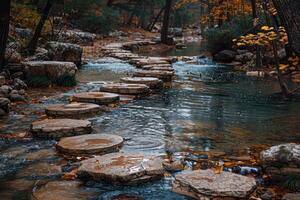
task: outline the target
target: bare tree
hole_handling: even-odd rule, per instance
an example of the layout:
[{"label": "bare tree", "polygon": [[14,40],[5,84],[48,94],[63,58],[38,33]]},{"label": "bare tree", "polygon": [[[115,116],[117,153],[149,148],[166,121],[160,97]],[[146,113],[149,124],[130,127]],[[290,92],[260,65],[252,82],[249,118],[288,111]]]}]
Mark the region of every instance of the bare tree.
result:
[{"label": "bare tree", "polygon": [[11,1],[9,0],[1,0],[0,5],[0,72],[5,63],[5,55],[6,47],[8,36],[9,31],[10,13]]},{"label": "bare tree", "polygon": [[169,23],[170,13],[172,5],[172,0],[166,0],[164,15],[163,24],[161,31],[161,42],[165,44],[168,44],[168,35]]}]

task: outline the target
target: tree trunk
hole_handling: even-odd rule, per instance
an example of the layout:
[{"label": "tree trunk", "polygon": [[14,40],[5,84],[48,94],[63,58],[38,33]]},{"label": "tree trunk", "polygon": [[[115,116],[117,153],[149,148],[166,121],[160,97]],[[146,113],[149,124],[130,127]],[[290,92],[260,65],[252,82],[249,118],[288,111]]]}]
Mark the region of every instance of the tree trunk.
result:
[{"label": "tree trunk", "polygon": [[151,24],[149,24],[148,28],[149,32],[150,30],[151,32],[154,27],[156,23],[162,14],[165,8],[164,6],[162,9],[161,7],[161,9],[157,15],[154,20]]},{"label": "tree trunk", "polygon": [[164,14],[163,25],[161,31],[161,42],[165,44],[168,44],[168,37],[169,21],[171,8],[172,4],[172,0],[166,0],[166,2]]},{"label": "tree trunk", "polygon": [[108,0],[106,5],[108,6],[106,7],[112,7],[113,1],[114,0]]},{"label": "tree trunk", "polygon": [[47,2],[44,8],[39,22],[35,30],[35,32],[32,38],[27,47],[29,55],[33,55],[35,52],[38,42],[38,40],[41,34],[45,23],[47,19],[51,9],[53,5],[53,0],[47,0]]},{"label": "tree trunk", "polygon": [[5,64],[5,55],[6,47],[8,36],[9,30],[10,12],[11,1],[9,0],[1,0],[0,5],[0,71],[2,71],[2,68]]},{"label": "tree trunk", "polygon": [[300,23],[299,4],[300,4],[299,0],[273,0],[274,5],[277,10],[281,23],[285,28],[287,32],[290,46],[297,56],[300,56]]},{"label": "tree trunk", "polygon": [[252,18],[255,19],[257,18],[257,13],[256,4],[256,0],[251,0],[252,15]]}]

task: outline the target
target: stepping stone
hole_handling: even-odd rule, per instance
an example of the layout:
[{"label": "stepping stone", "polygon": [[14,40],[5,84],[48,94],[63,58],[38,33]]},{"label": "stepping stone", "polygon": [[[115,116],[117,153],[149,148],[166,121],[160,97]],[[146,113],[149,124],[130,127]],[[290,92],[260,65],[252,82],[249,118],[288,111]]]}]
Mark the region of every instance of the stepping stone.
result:
[{"label": "stepping stone", "polygon": [[124,78],[120,78],[121,82],[135,84],[144,84],[148,86],[149,88],[154,89],[161,88],[163,86],[163,82],[160,79],[152,77],[126,77]]},{"label": "stepping stone", "polygon": [[174,72],[165,71],[151,70],[139,70],[135,72],[133,76],[136,77],[154,77],[162,80],[167,82],[171,81],[174,75]]},{"label": "stepping stone", "polygon": [[164,68],[172,67],[172,65],[170,64],[157,64],[155,65],[146,65],[141,68],[146,69],[150,69],[154,67],[166,67]]},{"label": "stepping stone", "polygon": [[63,137],[73,136],[78,135],[88,134],[92,132],[92,127],[91,122],[90,122],[86,120],[64,119],[45,119],[47,120],[33,122],[30,130],[34,137],[40,138],[55,139],[59,139]]},{"label": "stepping stone", "polygon": [[78,181],[51,181],[53,182],[49,182],[45,185],[39,188],[35,188],[32,193],[31,198],[31,199],[38,200],[86,200],[91,199],[97,196],[97,194],[96,190],[86,189],[82,186],[83,184],[82,182]]},{"label": "stepping stone", "polygon": [[256,187],[256,182],[254,178],[240,175],[228,172],[221,172],[220,174],[216,174],[213,170],[209,169],[207,170],[194,170],[196,171],[187,170],[175,176],[175,180],[173,183],[173,191],[196,199],[209,199],[218,198],[222,199],[226,197],[229,198],[240,198],[245,199]]},{"label": "stepping stone", "polygon": [[175,70],[171,67],[153,67],[147,70],[151,70],[164,71],[168,71],[172,72]]},{"label": "stepping stone", "polygon": [[88,159],[81,162],[81,166],[79,168],[79,173],[83,175],[87,175],[91,177],[97,181],[104,181],[123,184],[129,184],[143,183],[155,179],[161,178],[164,174],[163,161],[161,157],[155,156],[147,155],[136,153],[112,153],[101,156],[97,156],[93,158]]},{"label": "stepping stone", "polygon": [[84,103],[72,103],[70,104],[59,104],[51,105],[46,108],[46,114],[51,117],[58,118],[79,118],[96,114],[100,111],[100,106],[96,104]]},{"label": "stepping stone", "polygon": [[72,100],[74,101],[81,102],[94,103],[100,105],[105,105],[119,102],[120,98],[121,97],[117,94],[108,93],[104,92],[86,92],[84,93],[80,93],[73,95]]},{"label": "stepping stone", "polygon": [[122,94],[128,94],[135,95],[144,94],[149,92],[149,88],[147,85],[143,84],[131,84],[119,83],[115,83],[113,84],[107,84],[103,85],[100,89],[100,91],[107,92],[117,93]]},{"label": "stepping stone", "polygon": [[56,146],[57,150],[64,154],[72,156],[84,156],[101,155],[105,154],[119,151],[119,150],[123,143],[123,138],[119,136],[115,135],[107,134],[88,134],[90,135],[85,135],[70,137],[62,138],[58,143]]}]

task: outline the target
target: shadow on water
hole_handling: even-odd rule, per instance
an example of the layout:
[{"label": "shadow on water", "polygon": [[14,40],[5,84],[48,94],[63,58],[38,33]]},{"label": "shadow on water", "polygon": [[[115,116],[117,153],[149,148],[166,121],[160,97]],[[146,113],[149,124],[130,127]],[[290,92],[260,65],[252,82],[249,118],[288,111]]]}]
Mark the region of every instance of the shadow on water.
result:
[{"label": "shadow on water", "polygon": [[[250,78],[238,73],[234,73],[228,68],[217,65],[209,60],[203,59],[196,64],[174,63],[177,78],[173,83],[172,88],[165,89],[159,94],[140,99],[121,106],[113,111],[100,114],[90,119],[93,123],[96,133],[113,133],[124,137],[126,141],[122,150],[126,152],[142,152],[162,155],[170,152],[174,153],[203,150],[208,151],[214,150],[223,151],[230,155],[234,154],[258,144],[273,144],[300,141],[300,115],[300,102],[294,101],[283,101],[277,98],[272,98],[272,94],[279,91],[278,83],[271,79]],[[63,166],[67,163],[57,156],[53,147],[54,141],[33,141],[17,142],[0,141],[1,148],[0,163],[0,197],[8,197],[5,199],[26,199],[33,186],[51,180],[58,180],[62,172],[57,170],[57,166]],[[91,90],[97,90],[102,83],[82,83],[76,88],[62,94],[56,93],[32,105],[22,105],[9,117],[0,121],[1,134],[28,130],[31,122],[41,115],[46,105],[59,102],[67,102],[68,97],[75,92]],[[147,200],[154,199],[171,199],[182,200],[187,198],[171,192],[170,178],[134,187],[118,187],[90,182],[85,184],[85,188],[95,188],[99,193],[98,199],[105,200],[123,193],[142,197]],[[131,73],[134,68],[126,63],[86,65],[80,71],[78,76],[81,81],[114,81]]]}]

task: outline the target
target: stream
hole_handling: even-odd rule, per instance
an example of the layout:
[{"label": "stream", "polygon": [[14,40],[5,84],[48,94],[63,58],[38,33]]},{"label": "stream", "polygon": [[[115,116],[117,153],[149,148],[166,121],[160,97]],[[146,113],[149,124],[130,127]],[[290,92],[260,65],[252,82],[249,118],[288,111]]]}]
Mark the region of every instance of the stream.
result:
[{"label": "stream", "polygon": [[[184,62],[178,62],[173,64],[177,77],[173,82],[171,87],[163,89],[160,93],[130,102],[108,112],[101,113],[89,119],[93,124],[96,133],[112,133],[124,137],[126,141],[122,149],[125,152],[140,152],[160,155],[199,151],[213,151],[224,152],[228,155],[239,155],[243,152],[247,153],[253,146],[262,144],[273,145],[281,143],[300,141],[300,102],[294,101],[284,101],[272,95],[280,90],[277,82],[272,79],[264,79],[253,77],[246,77],[243,73],[233,72],[224,66],[216,64],[207,58],[198,59],[198,64],[188,64]],[[54,141],[42,141],[32,140],[26,141],[0,140],[0,199],[30,199],[30,193],[34,187],[50,180],[59,180],[62,173],[53,166],[63,166],[64,170],[73,165],[67,162],[55,153]],[[80,83],[76,88],[62,91],[53,90],[45,91],[36,89],[29,91],[30,99],[39,99],[39,101],[32,104],[21,104],[16,107],[9,117],[0,120],[0,134],[4,134],[27,131],[32,121],[38,119],[43,113],[43,109],[50,104],[62,102],[67,102],[69,97],[76,92],[97,90],[103,81],[116,81],[131,74],[135,68],[129,64],[120,62],[121,63],[87,64],[81,68],[77,77]],[[171,199],[182,200],[189,198],[171,192],[171,186],[172,176],[167,176],[161,180],[136,186],[115,186],[89,181],[85,182],[84,189],[95,191],[99,194],[95,199],[108,200],[120,194],[127,194],[141,197],[147,200],[167,200]]]}]

